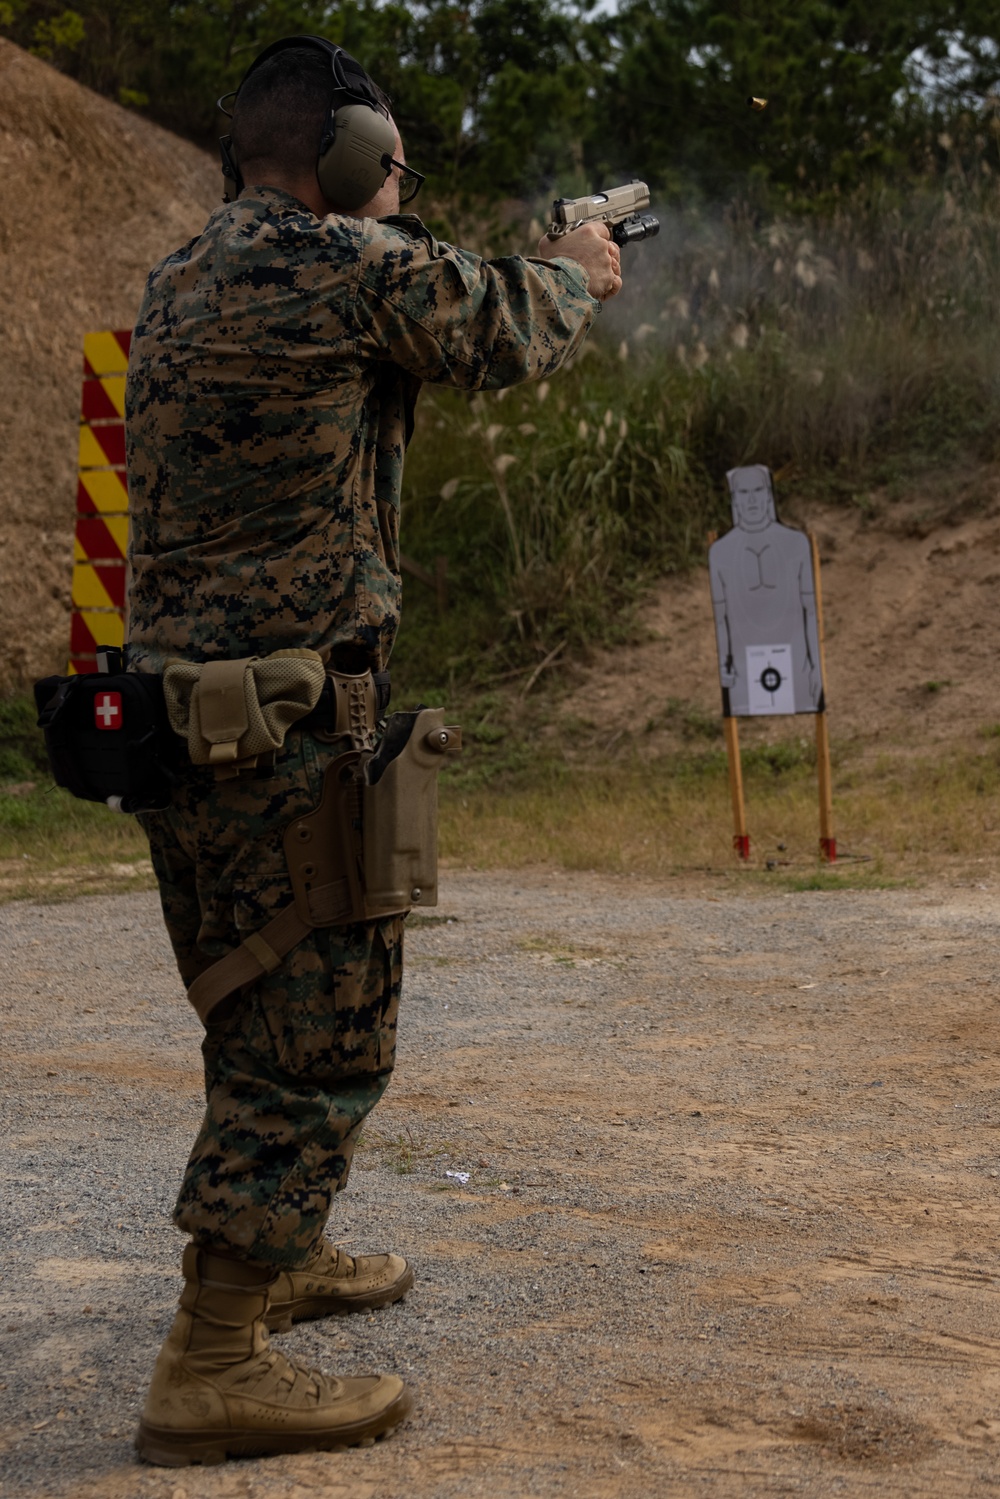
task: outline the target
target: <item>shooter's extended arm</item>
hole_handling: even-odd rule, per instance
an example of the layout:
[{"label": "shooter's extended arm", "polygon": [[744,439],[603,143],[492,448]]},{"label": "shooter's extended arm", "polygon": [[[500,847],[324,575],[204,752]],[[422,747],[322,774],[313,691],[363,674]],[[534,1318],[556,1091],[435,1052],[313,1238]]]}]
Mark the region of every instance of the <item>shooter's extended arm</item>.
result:
[{"label": "shooter's extended arm", "polygon": [[603,222],[608,225],[613,239],[620,246],[656,235],[659,229],[658,220],[653,216],[642,212],[650,203],[649,189],[645,183],[635,182],[590,196],[573,199],[564,198],[553,201],[552,220],[547,236],[554,240],[586,223]]}]

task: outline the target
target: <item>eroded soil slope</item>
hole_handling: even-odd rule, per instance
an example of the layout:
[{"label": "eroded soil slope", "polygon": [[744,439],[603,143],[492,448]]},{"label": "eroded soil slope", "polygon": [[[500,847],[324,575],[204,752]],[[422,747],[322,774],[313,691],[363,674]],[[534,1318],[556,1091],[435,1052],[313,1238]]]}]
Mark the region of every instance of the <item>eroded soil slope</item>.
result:
[{"label": "eroded soil slope", "polygon": [[132,326],[149,266],[199,230],[219,197],[219,176],[210,158],[191,145],[89,91],[0,38],[0,492],[0,694],[63,665],[67,656],[83,335],[89,331]]},{"label": "eroded soil slope", "polygon": [[[877,510],[796,504],[794,495],[783,497],[782,519],[815,532],[819,543],[826,638],[826,681],[831,736],[862,741],[873,750],[969,740],[985,726],[1000,723],[1000,704],[992,690],[1000,638],[995,609],[1000,588],[1000,476],[984,470],[976,476],[973,513],[944,512],[935,496],[920,496]],[[627,652],[602,653],[584,670],[561,707],[562,714],[590,727],[596,748],[626,728],[652,753],[683,743],[693,709],[717,720],[720,712],[716,645],[706,566],[686,579],[663,579],[653,594],[643,620],[647,639]],[[743,732],[769,736],[785,733],[786,719],[744,721]]]}]

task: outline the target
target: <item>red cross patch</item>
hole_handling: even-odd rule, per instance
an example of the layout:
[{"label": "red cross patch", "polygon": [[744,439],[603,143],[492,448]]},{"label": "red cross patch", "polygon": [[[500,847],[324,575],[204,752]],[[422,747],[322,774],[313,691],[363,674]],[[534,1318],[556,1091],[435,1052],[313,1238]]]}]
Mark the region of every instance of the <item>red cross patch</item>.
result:
[{"label": "red cross patch", "polygon": [[121,728],[123,721],[122,700],[120,692],[107,690],[94,695],[94,721],[97,728],[103,730],[116,730]]}]

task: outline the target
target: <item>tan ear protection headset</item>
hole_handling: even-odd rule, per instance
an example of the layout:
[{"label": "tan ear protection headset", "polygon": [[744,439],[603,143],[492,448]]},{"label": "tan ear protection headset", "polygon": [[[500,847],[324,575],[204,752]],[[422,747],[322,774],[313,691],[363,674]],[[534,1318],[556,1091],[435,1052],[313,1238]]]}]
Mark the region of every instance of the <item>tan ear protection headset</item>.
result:
[{"label": "tan ear protection headset", "polygon": [[[318,184],[326,199],[348,213],[369,202],[384,184],[392,167],[395,131],[367,73],[346,51],[322,38],[310,35],[296,35],[274,42],[255,59],[241,81],[239,88],[262,63],[278,52],[293,47],[310,46],[320,49],[330,58],[335,87],[330,112],[319,143],[317,167]],[[229,135],[219,138],[226,203],[235,199],[245,186]],[[219,100],[219,108],[230,115],[239,89]]]}]

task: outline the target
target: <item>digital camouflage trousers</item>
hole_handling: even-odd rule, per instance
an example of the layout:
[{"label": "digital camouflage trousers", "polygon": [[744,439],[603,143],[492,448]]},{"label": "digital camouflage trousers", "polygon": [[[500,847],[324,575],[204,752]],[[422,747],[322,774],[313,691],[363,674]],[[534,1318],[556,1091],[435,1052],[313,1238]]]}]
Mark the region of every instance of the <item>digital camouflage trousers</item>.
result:
[{"label": "digital camouflage trousers", "polygon": [[[384,1092],[393,1068],[401,978],[403,917],[314,931],[289,954],[278,971],[243,989],[229,1016],[208,1028],[203,1045],[207,1110],[187,1166],[174,1214],[176,1225],[205,1246],[287,1269],[303,1264],[323,1230],[334,1195],[346,1182],[362,1122]],[[167,928],[185,985],[293,899],[281,841],[287,822],[318,805],[325,766],[350,746],[346,740],[323,744],[306,732],[292,732],[278,755],[274,774],[216,781],[211,771],[190,770],[167,810],[139,815],[149,840]]]}]

